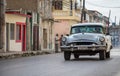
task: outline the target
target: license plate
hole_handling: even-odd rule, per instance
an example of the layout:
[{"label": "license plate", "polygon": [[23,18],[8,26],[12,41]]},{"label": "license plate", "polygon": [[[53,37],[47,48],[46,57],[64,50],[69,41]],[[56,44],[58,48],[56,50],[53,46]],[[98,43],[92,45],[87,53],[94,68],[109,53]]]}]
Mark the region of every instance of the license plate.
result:
[{"label": "license plate", "polygon": [[85,50],[89,48],[86,47],[78,47],[78,50]]}]

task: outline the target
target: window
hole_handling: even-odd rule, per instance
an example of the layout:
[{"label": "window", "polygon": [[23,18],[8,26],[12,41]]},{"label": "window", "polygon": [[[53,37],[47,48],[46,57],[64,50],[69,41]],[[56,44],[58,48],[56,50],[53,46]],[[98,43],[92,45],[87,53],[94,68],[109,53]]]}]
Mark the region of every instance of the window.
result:
[{"label": "window", "polygon": [[73,6],[72,3],[73,5],[72,0],[70,0],[70,9],[71,11]]},{"label": "window", "polygon": [[77,2],[75,2],[75,10],[77,10]]},{"label": "window", "polygon": [[21,41],[21,26],[22,25],[18,24],[16,26],[16,40],[17,42]]},{"label": "window", "polygon": [[15,24],[14,23],[10,23],[10,39],[13,40],[14,40],[15,34],[15,30],[14,32],[15,28],[14,30],[15,27]]},{"label": "window", "polygon": [[103,33],[103,28],[104,27],[100,26],[95,25],[97,26],[93,25],[91,26],[76,26],[72,27],[71,32],[71,34],[80,33],[84,33],[82,32],[87,33]]},{"label": "window", "polygon": [[63,3],[61,2],[63,1],[54,1],[53,3],[55,10],[62,10]]}]

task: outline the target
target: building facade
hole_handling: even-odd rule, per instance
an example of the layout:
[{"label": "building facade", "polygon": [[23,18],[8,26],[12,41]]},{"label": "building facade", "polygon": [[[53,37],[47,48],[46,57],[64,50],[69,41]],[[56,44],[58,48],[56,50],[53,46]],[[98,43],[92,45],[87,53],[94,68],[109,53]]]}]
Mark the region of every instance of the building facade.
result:
[{"label": "building facade", "polygon": [[40,12],[41,20],[40,18],[41,24],[41,36],[42,36],[40,40],[41,44],[41,50],[45,51],[43,50],[47,51],[46,50],[54,51],[54,43],[53,39],[54,41],[53,32],[53,22],[54,24],[52,13],[52,0],[41,0],[40,5],[41,5]]},{"label": "building facade", "polygon": [[52,5],[53,10],[54,24],[54,37],[57,33],[58,34],[60,35],[58,36],[63,35],[69,34],[71,25],[76,23],[80,22],[80,18],[81,14],[80,13],[80,9],[78,9],[77,2],[77,0],[54,0],[53,3],[53,7]]},{"label": "building facade", "polygon": [[25,20],[26,26],[26,42],[25,40],[26,46],[26,50],[52,50],[53,48],[53,37],[52,33],[53,35],[52,29],[53,25],[52,27],[53,21],[52,15],[51,11],[52,13],[51,7],[52,9],[52,0],[26,0],[22,1],[24,0],[7,0],[7,10],[10,10],[19,11],[21,15],[22,14],[28,15],[31,17],[29,18],[26,17],[26,22]]},{"label": "building facade", "polygon": [[5,29],[5,46],[6,44],[5,49],[6,52],[11,51],[26,51],[26,20],[27,16],[23,14],[18,13],[11,11],[13,12],[6,12],[5,17],[6,24]]},{"label": "building facade", "polygon": [[120,25],[114,25],[110,26],[109,30],[110,34],[112,37],[112,43],[114,47],[116,47],[120,46]]}]

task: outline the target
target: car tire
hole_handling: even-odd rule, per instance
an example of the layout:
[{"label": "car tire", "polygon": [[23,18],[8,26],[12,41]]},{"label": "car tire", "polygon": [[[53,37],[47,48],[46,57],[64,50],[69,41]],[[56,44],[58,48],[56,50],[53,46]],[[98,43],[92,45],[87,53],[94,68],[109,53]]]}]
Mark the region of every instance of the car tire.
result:
[{"label": "car tire", "polygon": [[101,51],[100,50],[99,55],[100,60],[105,60],[106,58],[106,52],[105,51]]},{"label": "car tire", "polygon": [[110,51],[106,53],[106,58],[110,58]]},{"label": "car tire", "polygon": [[71,54],[72,53],[68,51],[64,51],[64,59],[66,60],[70,60]]},{"label": "car tire", "polygon": [[74,58],[77,59],[79,58],[79,55],[78,54],[74,54]]}]

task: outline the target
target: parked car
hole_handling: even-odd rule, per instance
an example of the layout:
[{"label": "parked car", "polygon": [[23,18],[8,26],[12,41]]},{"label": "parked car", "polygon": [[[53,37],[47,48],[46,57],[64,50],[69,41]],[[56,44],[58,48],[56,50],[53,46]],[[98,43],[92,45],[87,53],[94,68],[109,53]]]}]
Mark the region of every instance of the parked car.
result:
[{"label": "parked car", "polygon": [[66,60],[70,60],[71,54],[73,54],[75,58],[79,58],[79,56],[84,55],[97,55],[95,54],[99,53],[99,59],[102,60],[107,59],[105,58],[110,58],[110,51],[112,47],[111,38],[111,36],[106,33],[106,26],[101,23],[78,23],[80,24],[75,24],[71,26],[71,28],[70,35],[68,36],[63,37],[62,40],[65,44],[61,46],[61,50],[64,51],[64,59]]}]

